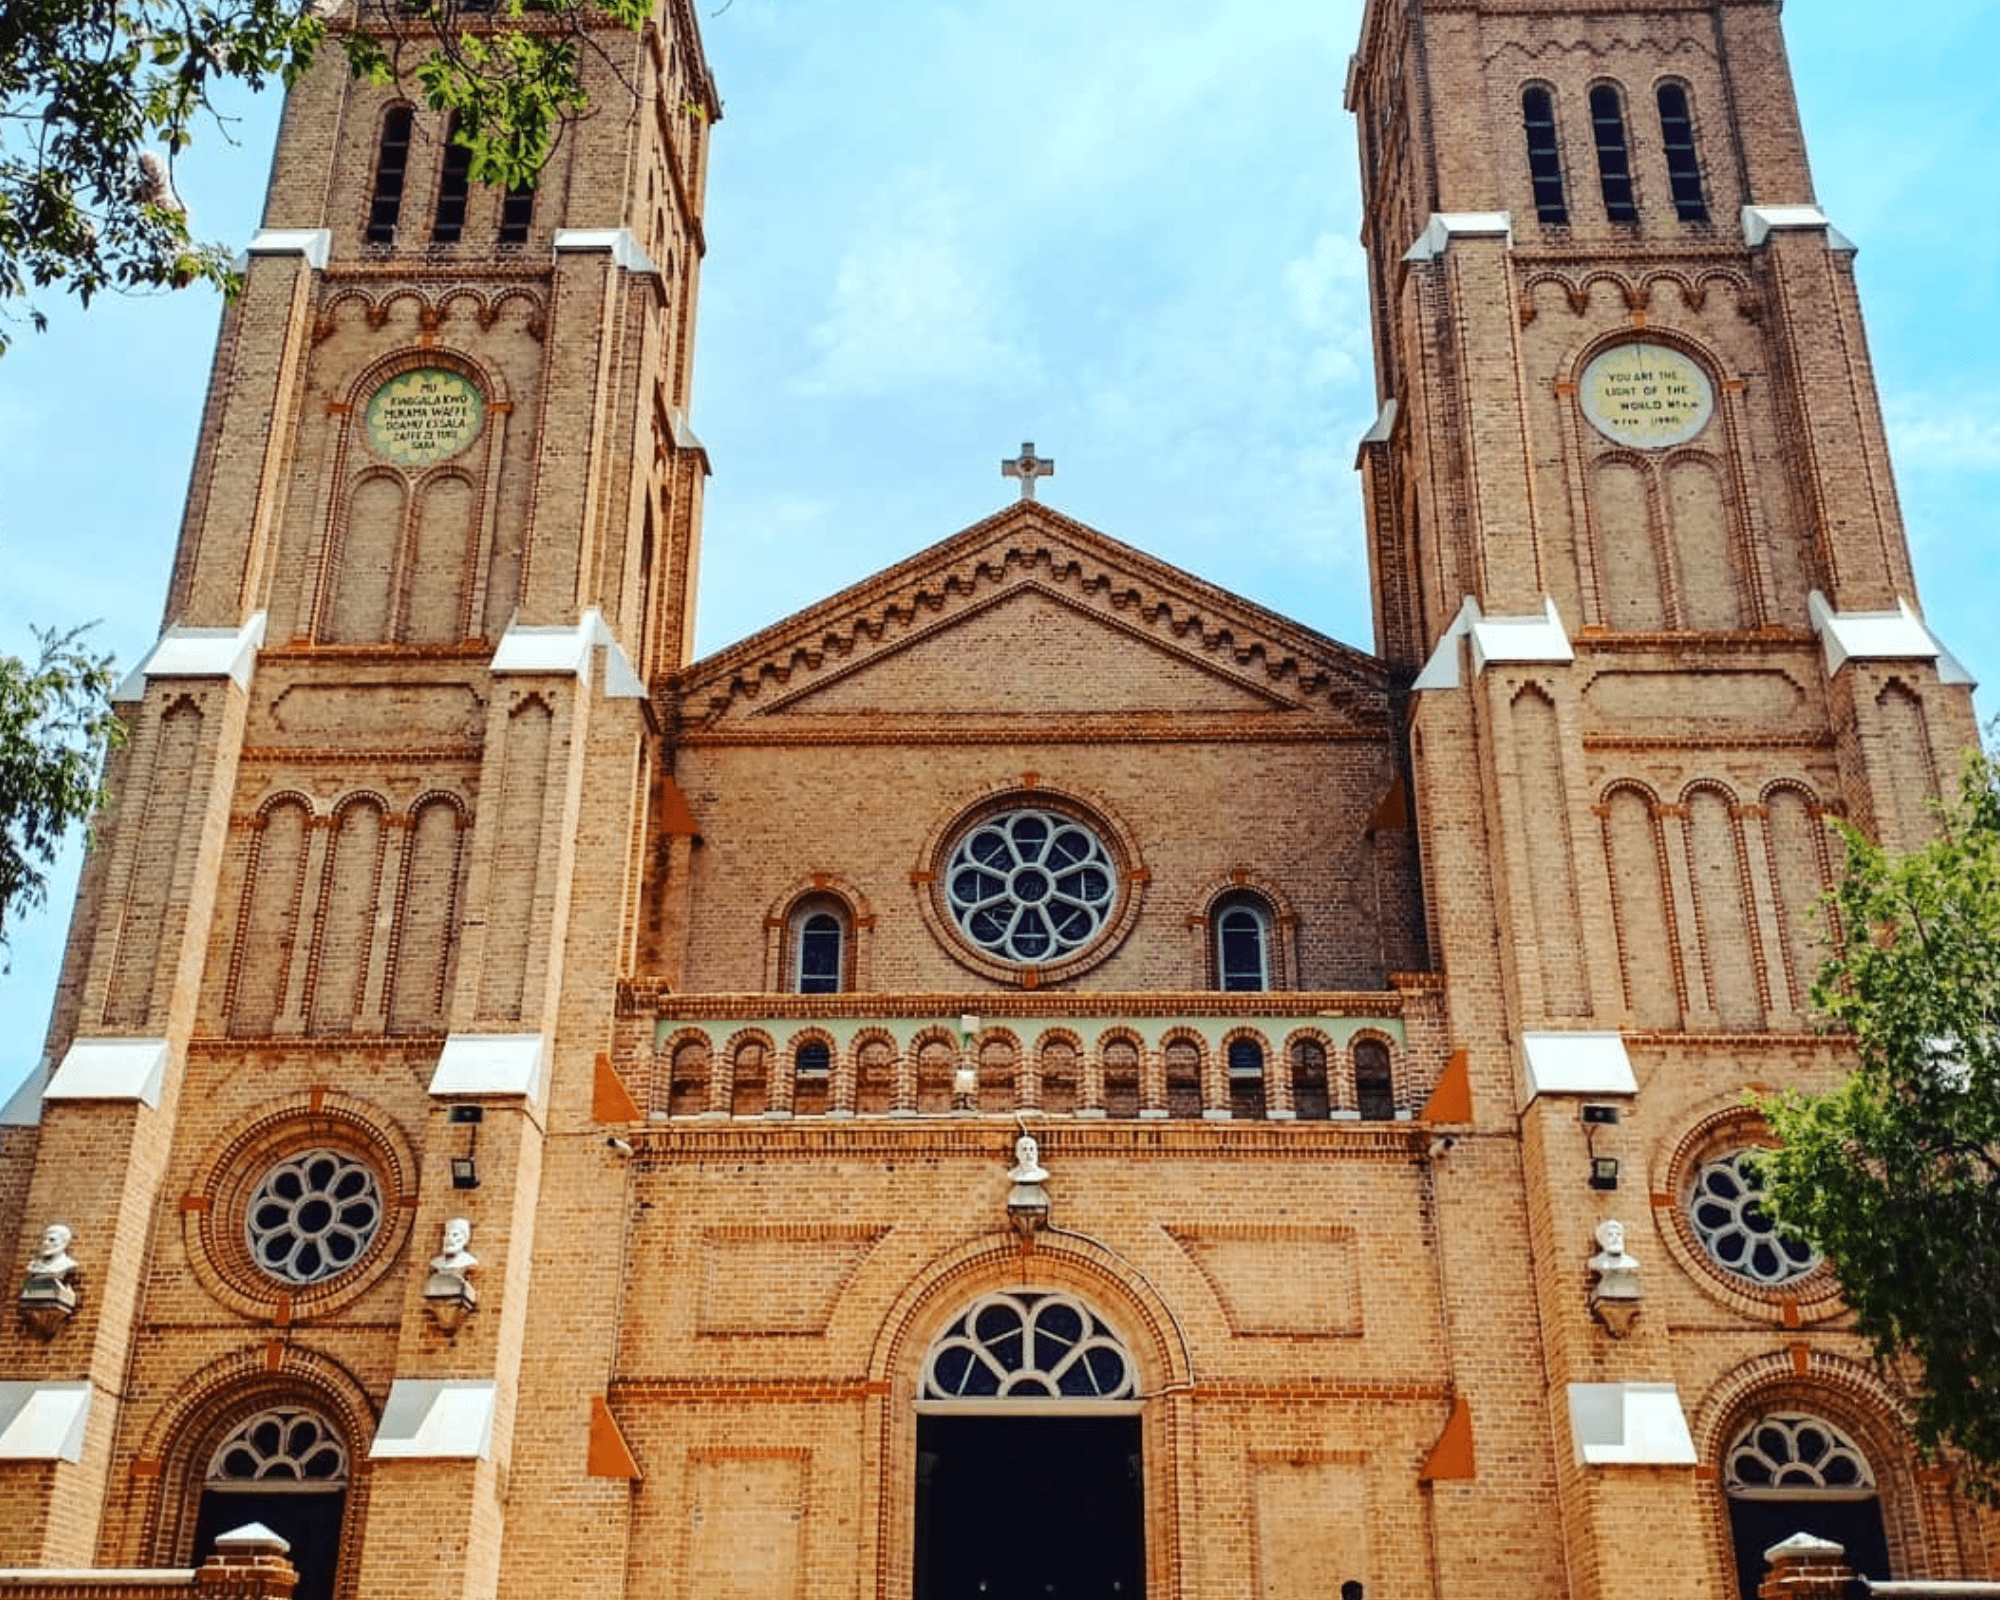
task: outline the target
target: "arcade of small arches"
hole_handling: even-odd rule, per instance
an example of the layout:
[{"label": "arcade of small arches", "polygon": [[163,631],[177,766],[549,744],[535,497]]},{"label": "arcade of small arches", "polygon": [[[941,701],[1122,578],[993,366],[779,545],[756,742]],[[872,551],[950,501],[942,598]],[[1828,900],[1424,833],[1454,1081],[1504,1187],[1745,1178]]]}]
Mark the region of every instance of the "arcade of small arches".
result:
[{"label": "arcade of small arches", "polygon": [[1127,1026],[1105,1030],[1093,1041],[1071,1028],[1049,1029],[1027,1047],[1009,1030],[995,1028],[964,1038],[943,1028],[926,1028],[904,1043],[886,1026],[864,1024],[843,1040],[825,1028],[782,1024],[740,1028],[719,1043],[707,1029],[665,1024],[655,1065],[650,1110],[655,1117],[768,1118],[874,1115],[1012,1114],[1027,1111],[1084,1118],[1231,1121],[1393,1121],[1410,1119],[1415,1089],[1402,1048],[1390,1030],[1362,1027],[1343,1040],[1316,1029],[1297,1028],[1277,1035],[1218,1016],[1198,1025],[1176,1025],[1155,1043]]}]

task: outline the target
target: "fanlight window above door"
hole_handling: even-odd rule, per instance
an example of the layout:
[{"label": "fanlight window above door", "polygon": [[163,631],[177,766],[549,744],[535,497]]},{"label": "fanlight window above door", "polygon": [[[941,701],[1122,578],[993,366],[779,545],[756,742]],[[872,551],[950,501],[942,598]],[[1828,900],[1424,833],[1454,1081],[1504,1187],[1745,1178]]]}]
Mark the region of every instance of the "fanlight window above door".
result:
[{"label": "fanlight window above door", "polygon": [[1129,1400],[1138,1397],[1133,1364],[1123,1343],[1082,1301],[1063,1293],[994,1293],[978,1300],[943,1332],[926,1357],[920,1397],[925,1400]]},{"label": "fanlight window above door", "polygon": [[1732,1498],[1859,1498],[1877,1493],[1873,1472],[1857,1444],[1823,1417],[1800,1413],[1772,1413],[1758,1419],[1741,1433],[1725,1457],[1724,1488]]},{"label": "fanlight window above door", "polygon": [[241,1491],[250,1489],[335,1491],[345,1486],[348,1476],[348,1455],[341,1436],[324,1417],[309,1409],[278,1408],[263,1411],[247,1419],[218,1446],[210,1461],[205,1483],[211,1488]]}]

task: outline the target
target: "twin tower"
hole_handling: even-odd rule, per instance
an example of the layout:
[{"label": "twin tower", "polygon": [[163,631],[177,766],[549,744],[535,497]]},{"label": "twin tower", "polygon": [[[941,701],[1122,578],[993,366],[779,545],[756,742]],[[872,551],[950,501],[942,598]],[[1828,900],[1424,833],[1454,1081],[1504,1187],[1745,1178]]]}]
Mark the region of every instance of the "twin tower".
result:
[{"label": "twin tower", "polygon": [[1755,1089],[1832,1084],[1852,1057],[1808,1012],[1838,817],[1897,847],[1918,841],[1975,733],[1965,676],[1920,618],[1844,239],[1816,207],[1771,0],[1370,0],[1345,93],[1358,122],[1381,415],[1359,447],[1375,604],[1374,652],[1351,649],[1027,500],[707,660],[689,659],[705,455],[687,424],[707,149],[721,111],[686,0],[634,34],[591,21],[594,101],[533,193],[473,188],[442,117],[326,67],[292,92],[242,295],[226,314],[160,643],[127,685],[112,804],[88,863],[42,1070],[0,1127],[0,1234],[58,1286],[0,1330],[0,1567],[186,1569],[251,1522],[283,1536],[307,1600],[942,1600],[959,1594],[1289,1600],[1344,1595],[1690,1600],[1756,1592],[1766,1548],[1804,1529],[1876,1576],[1990,1575],[2000,1527],[1913,1449],[1899,1392],[1868,1360],[1829,1269],[1757,1208]]}]

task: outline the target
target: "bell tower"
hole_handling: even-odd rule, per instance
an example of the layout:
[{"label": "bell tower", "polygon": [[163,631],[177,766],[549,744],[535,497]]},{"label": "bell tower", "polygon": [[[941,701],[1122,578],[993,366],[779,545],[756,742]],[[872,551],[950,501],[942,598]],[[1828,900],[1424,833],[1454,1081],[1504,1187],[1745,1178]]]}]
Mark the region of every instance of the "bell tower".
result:
[{"label": "bell tower", "polygon": [[[584,9],[577,55],[591,110],[565,130],[536,188],[504,193],[472,184],[449,118],[322,64],[287,99],[263,224],[222,330],[160,643],[121,690],[129,732],[82,890],[51,1030],[23,1241],[59,1215],[95,1257],[88,1292],[58,1341],[0,1330],[10,1378],[54,1395],[67,1429],[5,1537],[0,1565],[141,1566],[189,1559],[206,1459],[161,1459],[156,1441],[304,1414],[353,1463],[374,1455],[366,1535],[352,1503],[337,1554],[341,1593],[492,1594],[508,1542],[540,1536],[506,1524],[505,1489],[549,1471],[550,1430],[518,1389],[528,1353],[602,1393],[614,1335],[608,1320],[555,1332],[560,1294],[528,1299],[543,1177],[566,1174],[569,1226],[620,1237],[624,1190],[591,1120],[595,1077],[635,942],[640,855],[660,762],[653,687],[686,662],[705,455],[686,424],[707,148],[720,108],[688,0],[664,0],[639,32]],[[203,1222],[241,1184],[308,1187],[341,1172],[339,1246]],[[388,1262],[407,1240],[422,1259],[450,1217],[470,1218],[480,1271],[478,1316],[446,1331]],[[237,1322],[202,1354],[187,1343],[177,1286],[199,1281]],[[149,1401],[212,1372],[199,1416]],[[630,1502],[624,1483],[604,1483],[608,1533]],[[493,26],[491,8],[466,7],[465,28]],[[338,26],[376,26],[373,0]],[[357,1288],[324,1291],[336,1263]]]},{"label": "bell tower", "polygon": [[[1625,1519],[1649,1520],[1649,1593],[1717,1593],[1728,1575],[1704,1569],[1716,1509],[1697,1494],[1663,1521],[1657,1472],[1716,1463],[1697,1402],[1740,1358],[1688,1328],[1713,1324],[1774,1350],[1813,1313],[1779,1291],[1739,1297],[1681,1221],[1682,1192],[1706,1148],[1757,1142],[1751,1089],[1829,1084],[1843,1057],[1814,1033],[1807,992],[1822,954],[1816,898],[1836,868],[1835,817],[1898,846],[1920,839],[1976,733],[1965,674],[1922,621],[1858,305],[1851,244],[1817,208],[1774,0],[1370,0],[1347,95],[1358,120],[1381,416],[1362,444],[1379,652],[1413,681],[1409,733],[1431,929],[1480,1117],[1496,1137],[1518,1126],[1565,1533],[1577,1594],[1612,1592],[1598,1569]],[[1621,1337],[1589,1314],[1576,1284],[1596,1226],[1622,1219],[1662,1295]],[[1481,1228],[1467,1161],[1439,1177],[1444,1235]],[[1472,1409],[1503,1433],[1514,1419],[1468,1347],[1462,1368]],[[1670,1446],[1606,1443],[1652,1406],[1674,1415]]]}]

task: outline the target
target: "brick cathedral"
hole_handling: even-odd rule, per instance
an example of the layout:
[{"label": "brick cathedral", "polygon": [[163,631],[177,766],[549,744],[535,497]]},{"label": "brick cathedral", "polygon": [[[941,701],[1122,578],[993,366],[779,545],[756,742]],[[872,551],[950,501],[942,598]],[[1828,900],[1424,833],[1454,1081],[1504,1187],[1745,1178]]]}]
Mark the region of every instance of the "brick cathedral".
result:
[{"label": "brick cathedral", "polygon": [[1975,737],[1966,675],[1920,619],[1845,241],[1816,207],[1772,0],[1371,0],[1345,94],[1358,120],[1381,415],[1359,447],[1374,594],[1373,653],[1333,641],[1051,510],[1031,496],[738,645],[689,659],[705,456],[688,425],[706,155],[720,110],[688,0],[667,0],[640,36],[606,26],[586,62],[598,102],[532,194],[472,188],[440,117],[326,67],[292,93],[243,293],[226,314],[160,642],[121,692],[129,733],[82,889],[43,1064],[0,1128],[0,1230],[28,1271],[0,1344],[0,1567],[186,1570],[249,1523],[285,1538],[306,1600],[1307,1600],[1506,1596],[1702,1600],[1755,1592],[1766,1547],[1805,1529],[1876,1577],[1981,1577],[2000,1565],[2000,1525],[1912,1447],[1902,1395],[1869,1361],[1827,1268],[1758,1209],[1756,1088],[1830,1085],[1849,1057],[1808,1015],[1834,817],[1907,847]]}]

